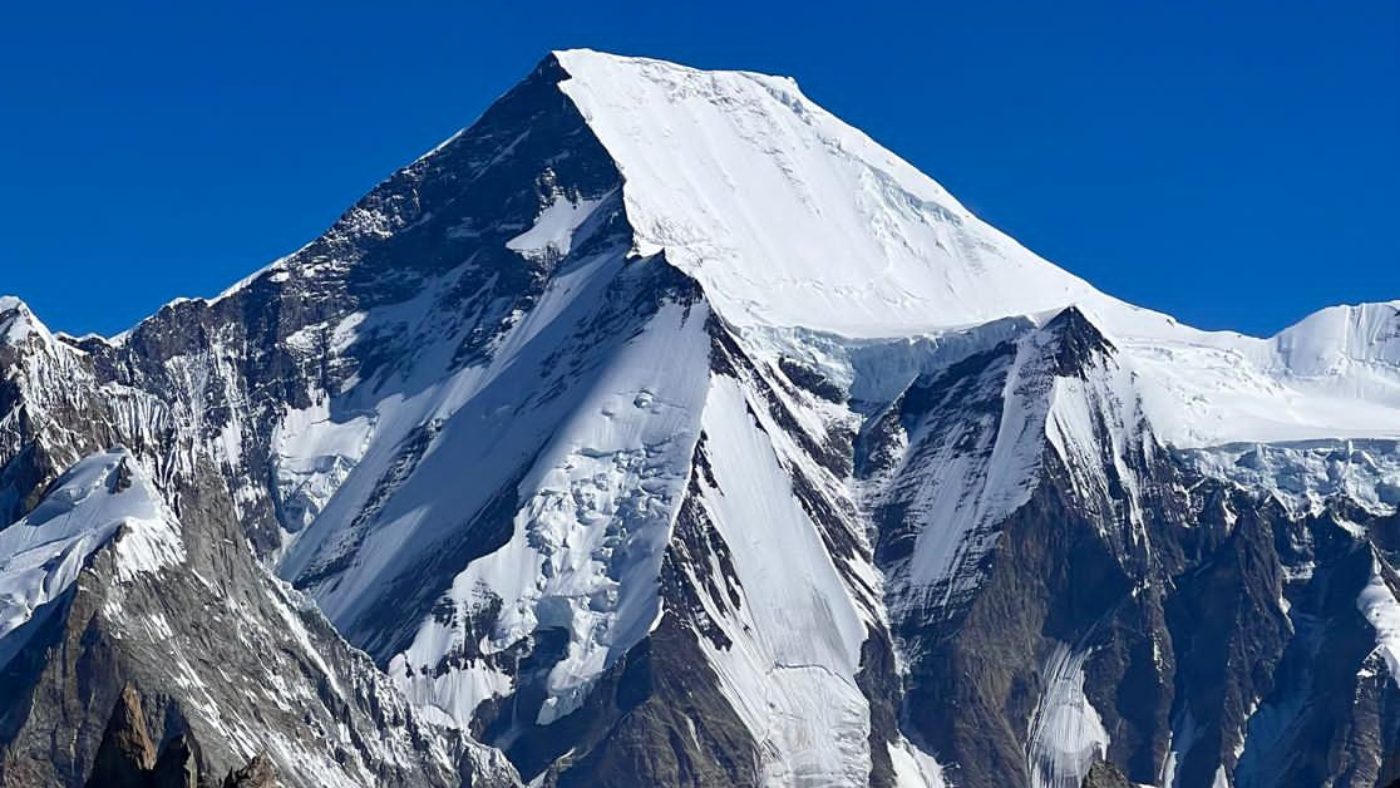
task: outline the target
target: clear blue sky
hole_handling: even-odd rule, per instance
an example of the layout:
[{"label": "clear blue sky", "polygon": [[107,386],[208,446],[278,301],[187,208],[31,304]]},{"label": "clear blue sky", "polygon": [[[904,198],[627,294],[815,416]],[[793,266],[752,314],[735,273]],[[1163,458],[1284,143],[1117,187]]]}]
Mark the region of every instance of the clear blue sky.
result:
[{"label": "clear blue sky", "polygon": [[795,75],[809,95],[937,178],[968,206],[1044,255],[1112,293],[1202,326],[1267,334],[1326,304],[1400,297],[1400,5],[1391,0],[1179,2],[956,3],[574,2],[350,2],[320,4],[245,2],[158,3],[10,2],[0,8],[0,291],[23,296],[51,326],[72,332],[116,332],[178,295],[208,295],[314,237],[372,184],[472,120],[551,48],[579,46],[663,57],[703,67],[743,68]]}]

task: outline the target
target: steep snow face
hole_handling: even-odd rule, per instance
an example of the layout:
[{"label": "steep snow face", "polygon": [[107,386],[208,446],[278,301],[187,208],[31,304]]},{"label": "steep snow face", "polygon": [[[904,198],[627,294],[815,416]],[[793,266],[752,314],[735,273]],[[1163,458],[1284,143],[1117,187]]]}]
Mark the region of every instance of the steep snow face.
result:
[{"label": "steep snow face", "polygon": [[0,296],[0,345],[16,345],[36,335],[46,341],[52,341],[52,337],[44,326],[37,320],[24,302],[12,296]]},{"label": "steep snow face", "polygon": [[[1318,311],[1276,336],[1273,341],[1280,366],[1292,375],[1309,378],[1342,377],[1360,367],[1376,375],[1393,377],[1400,373],[1400,300],[1387,302],[1332,307]],[[1383,388],[1392,396],[1396,395],[1394,388]]]},{"label": "steep snow face", "polygon": [[896,788],[947,788],[942,766],[929,756],[908,743],[889,747],[895,778]]},{"label": "steep snow face", "polygon": [[764,757],[764,785],[846,785],[863,783],[869,775],[870,706],[855,681],[870,619],[824,543],[822,530],[836,523],[818,524],[794,492],[794,475],[819,473],[790,450],[784,453],[780,426],[759,416],[765,406],[749,401],[739,380],[718,376],[703,418],[707,475],[703,482],[703,508],[732,553],[732,573],[741,599],[731,612],[715,610],[710,617],[724,628],[731,644],[725,648],[703,641],[727,698],[751,731]]},{"label": "steep snow face", "polygon": [[1094,294],[1085,282],[1043,261],[971,215],[940,186],[806,98],[792,80],[742,72],[703,72],[664,62],[577,50],[555,54],[572,78],[561,83],[622,171],[628,216],[643,253],[664,248],[673,262],[700,281],[728,320],[747,325],[803,326],[856,337],[885,336],[971,323],[1064,305]]},{"label": "steep snow face", "polygon": [[1079,788],[1095,759],[1106,755],[1110,740],[1099,715],[1084,693],[1084,665],[1089,652],[1074,652],[1060,644],[1052,653],[1044,671],[1046,686],[1029,723],[1027,745],[1027,767],[1033,788]]},{"label": "steep snow face", "polygon": [[1357,599],[1357,607],[1375,631],[1376,647],[1373,656],[1378,654],[1393,682],[1400,687],[1400,606],[1390,585],[1387,581],[1380,561],[1373,557],[1371,578]]},{"label": "steep snow face", "polygon": [[1145,407],[1165,442],[1185,446],[1327,437],[1400,436],[1400,384],[1394,303],[1325,310],[1271,340],[1190,329],[1164,315],[1124,304],[1036,255],[968,212],[937,183],[806,98],[792,80],[742,72],[706,72],[659,61],[576,50],[555,53],[569,77],[559,87],[573,100],[624,176],[624,202],[641,252],[667,251],[668,258],[702,283],[719,312],[741,329],[798,328],[856,338],[925,336],[1008,316],[1052,313],[1076,304],[1122,349],[1137,373]]},{"label": "steep snow face", "polygon": [[[282,526],[291,533],[293,538],[313,522],[368,449],[379,414],[373,411],[337,420],[332,414],[329,399],[320,399],[304,409],[288,409],[285,415],[275,426],[271,437],[277,498],[281,503]],[[228,451],[227,455],[236,456],[236,451]]]},{"label": "steep snow face", "polygon": [[[525,476],[508,482],[511,500],[519,500],[518,510],[491,513],[509,522],[506,543],[462,569],[418,630],[409,648],[393,658],[390,670],[411,698],[441,711],[464,728],[481,702],[510,689],[514,680],[502,658],[541,632],[563,633],[565,653],[549,670],[537,723],[547,724],[577,709],[596,679],[651,630],[660,613],[656,578],[689,471],[708,375],[704,307],[668,304],[629,342],[617,349],[596,380],[584,381],[561,403],[571,407],[553,426],[549,436],[529,431],[475,433],[475,440],[545,441]],[[455,469],[471,463],[445,441],[437,453]]]},{"label": "steep snow face", "polygon": [[1052,378],[1034,369],[1038,344],[1032,336],[969,361],[981,367],[977,374],[964,377],[971,367],[960,365],[909,390],[900,401],[909,449],[892,475],[892,483],[875,498],[879,505],[901,507],[906,522],[937,525],[917,531],[908,565],[908,580],[918,588],[946,584],[944,599],[968,590],[977,575],[960,569],[976,566],[996,536],[988,531],[1028,499],[1035,483],[1046,438],[1045,426]]},{"label": "steep snow face", "polygon": [[1085,508],[1111,519],[1121,515],[1111,507],[1111,490],[1121,488],[1128,493],[1127,521],[1140,526],[1136,472],[1156,451],[1157,442],[1146,423],[1130,375],[1103,336],[1078,310],[1067,310],[1041,326],[991,324],[945,342],[948,355],[939,366],[921,372],[867,423],[857,453],[866,504],[879,527],[893,607],[903,614],[907,605],[955,606],[979,585],[984,555],[997,543],[1000,523],[1027,502],[1042,478],[1048,451],[1058,456]]},{"label": "steep snow face", "polygon": [[110,543],[115,548],[119,577],[129,579],[140,573],[150,573],[183,560],[184,552],[177,524],[150,480],[125,450],[116,450],[87,457],[56,481],[41,503],[22,519],[0,531],[0,639],[21,626],[42,606],[61,596],[75,582],[90,556]]}]

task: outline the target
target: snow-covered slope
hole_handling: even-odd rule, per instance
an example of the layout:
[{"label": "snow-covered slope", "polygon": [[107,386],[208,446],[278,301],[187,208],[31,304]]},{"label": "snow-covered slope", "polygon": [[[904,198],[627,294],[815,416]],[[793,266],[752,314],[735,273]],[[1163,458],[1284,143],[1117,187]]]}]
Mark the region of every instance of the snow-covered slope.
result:
[{"label": "snow-covered slope", "polygon": [[120,578],[128,579],[136,573],[154,571],[183,560],[184,550],[175,521],[151,482],[124,450],[86,457],[54,483],[54,489],[23,519],[0,531],[0,639],[26,623],[37,609],[66,593],[95,551],[113,543]]},{"label": "snow-covered slope", "polygon": [[658,61],[575,50],[556,54],[570,78],[559,87],[574,100],[627,181],[622,191],[640,250],[666,250],[671,261],[699,280],[725,317],[739,326],[799,327],[854,338],[924,335],[1013,315],[1032,315],[1073,305],[1082,309],[1136,360],[1151,410],[1166,440],[1189,445],[1321,437],[1400,435],[1400,374],[1395,349],[1400,326],[1394,303],[1324,310],[1270,340],[1188,329],[1168,317],[1123,303],[1037,256],[967,211],[937,183],[806,98],[792,80],[743,72],[704,72]]},{"label": "snow-covered slope", "polygon": [[856,337],[897,335],[982,322],[1009,314],[1025,314],[1072,303],[1094,293],[1086,283],[1049,264],[975,218],[935,182],[804,97],[793,80],[743,72],[703,72],[663,62],[575,50],[556,54],[569,77],[559,86],[574,101],[622,172],[628,215],[643,253],[665,248],[672,262],[702,282],[720,310],[735,323],[803,327]]},{"label": "snow-covered slope", "polygon": [[52,341],[52,337],[44,326],[36,320],[26,304],[14,296],[0,296],[0,344],[16,346],[37,335],[42,341]]}]

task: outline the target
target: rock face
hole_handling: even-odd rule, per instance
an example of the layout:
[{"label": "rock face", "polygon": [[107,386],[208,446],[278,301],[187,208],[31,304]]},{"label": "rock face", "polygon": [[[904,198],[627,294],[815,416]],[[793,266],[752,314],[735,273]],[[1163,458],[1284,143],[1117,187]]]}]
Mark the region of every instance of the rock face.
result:
[{"label": "rock face", "polygon": [[1082,788],[1132,788],[1132,784],[1126,779],[1118,768],[1108,761],[1095,761],[1090,768],[1083,781]]},{"label": "rock face", "polygon": [[0,785],[495,785],[1250,786],[1386,784],[1400,770],[1400,579],[1400,310],[1395,303],[1328,309],[1270,340],[1196,331],[1105,296],[980,222],[935,183],[806,99],[790,80],[573,51],[554,54],[468,128],[379,185],[320,238],[213,299],[176,301],[116,339],[54,336],[17,299],[0,299],[0,544]]},{"label": "rock face", "polygon": [[102,738],[88,781],[88,785],[121,788],[139,788],[149,783],[149,777],[156,764],[156,752],[147,729],[138,694],[129,685],[122,690]]}]

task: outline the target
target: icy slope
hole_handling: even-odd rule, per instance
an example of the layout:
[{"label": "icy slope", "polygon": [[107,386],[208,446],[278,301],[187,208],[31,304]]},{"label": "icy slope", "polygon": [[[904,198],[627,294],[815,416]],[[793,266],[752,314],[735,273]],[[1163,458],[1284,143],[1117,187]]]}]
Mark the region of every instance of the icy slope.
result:
[{"label": "icy slope", "polygon": [[932,180],[807,99],[792,80],[743,72],[703,72],[664,62],[575,50],[555,53],[570,77],[560,88],[573,99],[622,172],[628,215],[643,253],[665,248],[671,261],[699,280],[729,319],[741,324],[800,326],[852,336],[886,336],[968,324],[1060,306],[1094,295],[1088,284],[1042,260],[978,220]]},{"label": "icy slope", "polygon": [[62,595],[74,582],[94,552],[112,543],[118,557],[119,571],[128,578],[139,572],[153,572],[183,560],[184,550],[176,522],[150,480],[126,451],[118,450],[85,458],[56,482],[42,503],[21,520],[0,531],[0,639],[20,627],[41,607]]},{"label": "icy slope", "polygon": [[1313,378],[1345,375],[1356,367],[1366,368],[1379,375],[1393,374],[1400,365],[1400,300],[1386,302],[1327,308],[1313,314],[1277,335],[1273,341],[1276,351],[1277,366],[1296,376]]},{"label": "icy slope", "polygon": [[28,306],[15,296],[0,296],[0,345],[15,346],[37,335],[41,341],[51,342],[53,337],[43,325],[35,319]]},{"label": "icy slope", "polygon": [[[412,697],[446,712],[456,723],[467,726],[477,705],[511,686],[507,655],[543,630],[566,632],[566,655],[549,669],[546,699],[536,719],[544,725],[577,709],[596,679],[651,630],[660,614],[656,577],[688,474],[705,388],[705,309],[666,304],[625,346],[597,348],[602,354],[584,362],[603,374],[558,383],[564,393],[554,403],[523,403],[534,415],[482,426],[469,406],[444,428],[436,451],[397,496],[410,508],[437,508],[435,480],[449,477],[459,467],[489,461],[473,453],[478,442],[520,460],[501,466],[506,476],[493,481],[519,511],[484,510],[484,516],[510,519],[494,525],[501,547],[460,568],[406,650],[393,658],[390,673],[413,676],[405,687]],[[488,505],[497,488],[483,485],[473,499],[452,495],[447,501],[468,511]],[[527,355],[516,359],[523,374],[537,374]],[[407,545],[431,546],[434,541],[415,537]],[[492,624],[484,631],[472,625],[481,620]],[[399,547],[400,560],[413,560]],[[488,611],[498,608],[493,622]]]},{"label": "icy slope", "polygon": [[1400,435],[1400,379],[1395,348],[1400,326],[1393,303],[1327,310],[1266,341],[1228,332],[1201,332],[1105,295],[972,215],[934,181],[806,98],[792,80],[743,72],[707,72],[658,61],[573,50],[555,54],[571,78],[559,85],[578,107],[624,176],[624,202],[640,251],[666,250],[668,259],[699,280],[726,319],[743,328],[803,328],[853,338],[924,335],[1013,315],[1033,315],[1077,304],[1124,350],[1141,375],[1144,400],[1164,440],[1183,445],[1323,437]]}]

